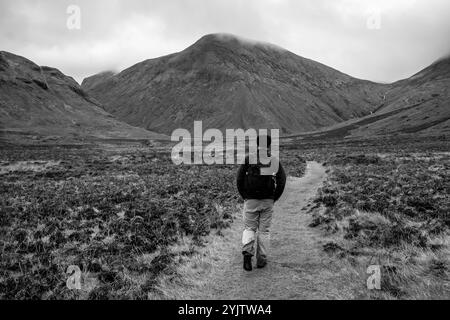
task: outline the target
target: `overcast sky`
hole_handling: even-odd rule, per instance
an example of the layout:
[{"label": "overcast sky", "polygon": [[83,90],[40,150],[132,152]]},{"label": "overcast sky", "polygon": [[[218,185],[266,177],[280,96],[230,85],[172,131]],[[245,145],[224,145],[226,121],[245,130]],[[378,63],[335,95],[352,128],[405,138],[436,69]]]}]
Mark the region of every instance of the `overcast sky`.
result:
[{"label": "overcast sky", "polygon": [[[383,82],[390,82],[410,76],[439,58],[450,54],[450,0],[233,0],[71,0],[0,0],[0,49],[24,56],[41,65],[56,67],[80,82],[84,77],[106,70],[121,70],[143,60],[183,50],[205,34],[222,32],[276,44],[297,54],[323,63],[355,77]],[[68,5],[77,5],[81,11],[81,29],[68,29],[67,21],[72,15],[67,13]]]}]

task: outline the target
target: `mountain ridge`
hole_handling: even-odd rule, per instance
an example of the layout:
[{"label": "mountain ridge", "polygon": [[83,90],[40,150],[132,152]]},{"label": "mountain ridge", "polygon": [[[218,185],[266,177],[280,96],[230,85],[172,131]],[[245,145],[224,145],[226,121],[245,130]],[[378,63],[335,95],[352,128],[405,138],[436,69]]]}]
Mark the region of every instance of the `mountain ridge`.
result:
[{"label": "mountain ridge", "polygon": [[3,137],[7,135],[26,136],[27,134],[37,136],[53,136],[59,139],[110,138],[137,138],[141,139],[162,138],[163,135],[153,133],[141,128],[134,127],[116,119],[102,108],[101,104],[82,89],[73,78],[64,74],[56,68],[38,65],[27,58],[4,51],[0,51],[0,132]]},{"label": "mountain ridge", "polygon": [[384,85],[354,78],[320,63],[298,56],[291,52],[276,46],[257,42],[249,42],[233,36],[212,34],[203,37],[183,51],[158,58],[144,60],[92,87],[83,86],[92,96],[101,101],[107,110],[128,123],[154,131],[168,133],[178,127],[190,129],[194,120],[203,120],[206,128],[279,128],[284,133],[290,133],[302,130],[311,130],[369,114],[380,102]]},{"label": "mountain ridge", "polygon": [[193,121],[202,120],[204,129],[211,128],[227,129],[252,128],[280,129],[282,137],[309,134],[321,136],[354,137],[396,134],[450,135],[450,56],[443,57],[410,77],[388,84],[382,84],[355,78],[318,62],[299,56],[278,46],[237,37],[227,34],[213,34],[204,36],[184,50],[158,58],[144,60],[120,72],[106,71],[84,79],[81,86],[71,77],[52,67],[40,66],[25,58],[5,51],[0,51],[0,134],[26,134],[80,138],[168,139],[168,137],[154,132],[169,134],[175,129],[182,128],[193,130]]}]

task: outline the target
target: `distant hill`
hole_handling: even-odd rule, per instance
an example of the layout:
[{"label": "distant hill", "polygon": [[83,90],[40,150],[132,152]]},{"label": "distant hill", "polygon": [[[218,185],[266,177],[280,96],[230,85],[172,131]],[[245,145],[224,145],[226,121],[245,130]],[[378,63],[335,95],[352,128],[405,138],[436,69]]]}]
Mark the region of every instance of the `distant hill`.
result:
[{"label": "distant hill", "polygon": [[361,118],[343,122],[334,126],[322,129],[320,133],[307,134],[306,136],[327,137],[368,137],[377,135],[408,134],[425,136],[430,135],[434,136],[439,135],[450,136],[450,57],[438,61],[409,78],[394,83],[389,86],[385,93],[383,101],[373,114]]},{"label": "distant hill", "polygon": [[450,134],[450,58],[446,58],[438,61],[407,79],[396,82],[392,84],[386,94],[386,98],[385,102],[377,111],[379,114],[388,112],[399,111],[396,114],[387,118],[360,129],[356,134],[378,134],[395,133],[446,134]]},{"label": "distant hill", "polygon": [[115,75],[115,73],[111,71],[105,71],[90,77],[83,80],[81,87],[85,90],[89,90],[101,83],[107,80]]},{"label": "distant hill", "polygon": [[167,139],[168,137],[154,132],[169,134],[176,128],[192,129],[194,120],[203,120],[204,128],[279,128],[282,135],[295,135],[319,138],[328,137],[340,138],[400,134],[429,135],[450,135],[450,57],[441,59],[409,78],[390,84],[379,84],[354,78],[317,62],[300,57],[284,49],[268,44],[245,40],[231,35],[216,34],[205,36],[183,51],[166,56],[141,62],[119,73],[105,72],[85,79],[81,86],[58,70],[50,67],[40,67],[28,59],[0,50],[0,138],[10,135],[23,136],[83,139],[88,138],[113,139]]},{"label": "distant hill", "polygon": [[390,86],[357,79],[314,61],[296,55],[286,50],[269,44],[247,41],[231,35],[214,34],[205,36],[183,51],[166,56],[141,62],[115,75],[98,75],[85,79],[82,86],[87,92],[101,102],[106,110],[127,123],[154,131],[169,134],[176,128],[192,129],[194,120],[203,120],[204,128],[280,128],[282,134],[313,130],[368,115],[382,103],[384,94]]},{"label": "distant hill", "polygon": [[164,136],[130,125],[116,119],[102,108],[99,102],[92,98],[78,85],[74,79],[65,75],[57,69],[46,67],[41,67],[26,58],[6,52],[0,50],[0,135],[18,135],[23,136],[32,135],[36,138],[50,136],[65,138],[106,138],[147,139],[160,138]]}]

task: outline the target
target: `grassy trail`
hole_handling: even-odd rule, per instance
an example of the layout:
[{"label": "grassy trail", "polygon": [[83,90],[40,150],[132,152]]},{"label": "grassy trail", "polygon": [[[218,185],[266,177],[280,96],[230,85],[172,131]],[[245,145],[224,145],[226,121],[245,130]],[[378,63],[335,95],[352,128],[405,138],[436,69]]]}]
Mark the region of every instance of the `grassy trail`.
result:
[{"label": "grassy trail", "polygon": [[242,267],[241,244],[242,221],[238,216],[221,248],[215,248],[215,262],[208,273],[207,280],[194,290],[183,293],[184,298],[198,299],[353,299],[352,277],[339,261],[335,260],[324,252],[322,247],[326,240],[318,231],[307,226],[311,223],[311,216],[300,210],[311,200],[326,177],[325,168],[317,162],[308,162],[306,174],[301,178],[289,177],[283,197],[276,203],[271,233],[271,248],[268,265],[263,269],[255,269],[250,272],[244,271]]}]

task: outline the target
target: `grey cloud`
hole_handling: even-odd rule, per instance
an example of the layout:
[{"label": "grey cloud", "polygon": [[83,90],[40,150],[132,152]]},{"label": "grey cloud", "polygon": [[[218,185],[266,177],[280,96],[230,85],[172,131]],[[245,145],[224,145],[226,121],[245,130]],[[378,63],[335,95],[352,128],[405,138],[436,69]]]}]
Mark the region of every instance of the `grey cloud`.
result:
[{"label": "grey cloud", "polygon": [[[378,81],[391,82],[411,75],[440,57],[450,53],[450,18],[450,2],[446,0],[401,0],[397,1],[379,0],[246,0],[163,0],[157,1],[121,0],[0,0],[0,49],[23,55],[42,65],[55,66],[80,81],[86,76],[105,70],[120,70],[140,61],[184,49],[203,35],[210,33],[229,33],[278,45],[305,57],[319,61],[353,76]],[[82,30],[66,29],[67,7],[71,4],[79,5],[82,11]],[[381,30],[368,30],[366,23],[371,8],[380,8]]]}]

